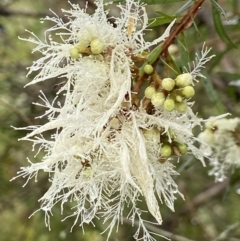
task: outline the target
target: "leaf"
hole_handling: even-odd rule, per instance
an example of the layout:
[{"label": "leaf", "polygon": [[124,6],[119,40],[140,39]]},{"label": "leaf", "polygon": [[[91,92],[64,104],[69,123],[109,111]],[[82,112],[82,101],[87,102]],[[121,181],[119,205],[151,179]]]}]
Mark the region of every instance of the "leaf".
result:
[{"label": "leaf", "polygon": [[148,27],[152,28],[155,27],[165,24],[172,22],[175,19],[179,19],[182,17],[180,16],[160,16],[162,17],[152,18],[154,19],[149,19],[148,23],[149,25]]},{"label": "leaf", "polygon": [[213,3],[216,1],[212,1],[212,12],[213,20],[216,31],[221,39],[223,39],[221,40],[227,44],[228,45],[237,48],[237,47],[230,39],[225,31],[224,26],[222,24],[221,18],[219,10],[219,7],[215,6],[217,5]]}]

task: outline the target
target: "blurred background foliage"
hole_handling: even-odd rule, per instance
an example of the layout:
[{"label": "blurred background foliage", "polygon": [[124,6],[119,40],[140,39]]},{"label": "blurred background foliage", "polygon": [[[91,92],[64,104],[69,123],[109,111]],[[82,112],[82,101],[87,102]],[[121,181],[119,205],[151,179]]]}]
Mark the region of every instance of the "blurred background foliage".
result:
[{"label": "blurred background foliage", "polygon": [[[9,180],[14,177],[21,166],[27,166],[26,156],[37,161],[41,160],[41,154],[35,158],[29,143],[25,142],[18,142],[18,139],[25,135],[25,131],[14,131],[11,126],[17,127],[45,123],[45,119],[34,119],[45,111],[39,107],[30,103],[39,101],[38,96],[41,89],[49,99],[54,98],[55,92],[53,86],[62,81],[58,79],[52,79],[36,85],[23,88],[34,76],[26,77],[26,67],[39,57],[38,53],[30,54],[35,45],[19,40],[17,36],[30,37],[25,29],[30,30],[43,39],[45,30],[51,26],[47,21],[43,24],[39,21],[41,17],[53,14],[48,10],[51,9],[66,20],[62,13],[61,8],[70,9],[69,3],[65,0],[53,0],[49,1],[39,0],[0,0],[0,146],[0,225],[0,241],[55,241],[59,240],[78,241],[92,240],[97,241],[106,240],[107,234],[100,235],[104,230],[101,220],[96,220],[95,226],[85,226],[84,235],[82,229],[77,226],[70,232],[74,220],[68,219],[63,222],[61,220],[71,212],[71,206],[66,207],[64,215],[61,214],[59,205],[54,208],[50,231],[44,226],[44,213],[38,212],[29,219],[30,215],[39,208],[38,200],[48,188],[48,177],[40,172],[38,184],[32,179],[26,187],[22,188],[26,180],[21,178],[10,182]],[[193,58],[195,53],[200,51],[205,41],[207,47],[212,47],[211,53],[217,56],[209,62],[204,70],[205,79],[200,79],[196,87],[196,92],[194,110],[203,118],[228,112],[234,117],[240,115],[240,88],[228,84],[240,79],[240,4],[239,0],[224,0],[214,1],[206,0],[198,12],[194,21],[175,41],[178,48],[174,58],[179,67],[186,66],[189,58]],[[213,178],[208,176],[209,167],[203,167],[201,163],[190,156],[185,156],[176,166],[177,170],[182,174],[175,179],[185,197],[185,202],[179,197],[176,201],[176,212],[172,212],[164,205],[160,205],[164,221],[161,227],[150,225],[150,229],[173,240],[185,241],[220,240],[236,241],[240,240],[240,169],[233,170],[228,179],[221,183],[214,183]],[[162,33],[166,26],[165,24],[175,17],[179,20],[186,12],[187,8],[191,5],[191,1],[168,0],[147,0],[146,3],[159,3],[146,6],[150,18],[158,18],[158,22],[154,28],[146,34],[146,38],[152,39]],[[133,240],[132,236],[135,229],[124,219],[122,224],[117,232],[112,234],[110,241]],[[95,11],[93,1],[88,0],[89,12]],[[77,3],[84,7],[85,0],[71,0],[72,3]],[[116,9],[113,5],[109,14],[117,14]],[[153,221],[152,217],[146,213],[146,220]]]}]

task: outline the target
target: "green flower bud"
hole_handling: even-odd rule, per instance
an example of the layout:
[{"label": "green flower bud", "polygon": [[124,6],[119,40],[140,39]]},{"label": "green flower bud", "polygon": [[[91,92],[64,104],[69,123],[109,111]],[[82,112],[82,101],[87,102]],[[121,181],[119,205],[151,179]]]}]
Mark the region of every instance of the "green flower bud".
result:
[{"label": "green flower bud", "polygon": [[195,91],[193,87],[191,86],[188,86],[184,87],[182,91],[182,95],[187,98],[193,97],[195,95]]},{"label": "green flower bud", "polygon": [[162,81],[161,85],[163,89],[168,90],[166,91],[170,91],[174,88],[175,84],[175,81],[173,79],[169,78],[164,78]]},{"label": "green flower bud", "polygon": [[92,40],[90,44],[91,52],[94,54],[101,54],[103,52],[104,48],[104,44],[102,40],[97,38],[97,39]]},{"label": "green flower bud", "polygon": [[161,147],[160,153],[161,157],[167,158],[171,156],[172,154],[172,147],[168,144],[163,144]]},{"label": "green flower bud", "polygon": [[179,151],[182,155],[186,154],[186,153],[188,150],[188,146],[186,144],[177,142],[176,145]]},{"label": "green flower bud", "polygon": [[154,69],[152,66],[153,65],[146,64],[144,67],[144,72],[149,75],[153,73]]},{"label": "green flower bud", "polygon": [[175,103],[173,99],[169,98],[165,100],[164,104],[164,108],[165,110],[170,112],[171,111],[175,109]]},{"label": "green flower bud", "polygon": [[119,129],[121,124],[120,120],[118,118],[114,117],[115,118],[112,118],[109,122],[110,127],[114,129]]},{"label": "green flower bud", "polygon": [[185,113],[187,111],[187,107],[188,107],[186,103],[187,102],[182,102],[178,103],[175,103],[175,110],[180,113]]},{"label": "green flower bud", "polygon": [[175,98],[177,102],[182,102],[183,101],[183,97],[179,95],[175,95],[177,96]]},{"label": "green flower bud", "polygon": [[145,97],[149,99],[153,98],[152,97],[156,92],[156,91],[155,87],[151,86],[150,86],[146,88],[145,91]]},{"label": "green flower bud", "polygon": [[192,75],[189,73],[183,73],[185,74],[178,75],[176,79],[175,80],[177,86],[182,87],[188,86],[192,85],[193,79]]},{"label": "green flower bud", "polygon": [[78,50],[76,46],[74,46],[69,49],[70,56],[74,59],[75,59],[79,58],[79,54]]},{"label": "green flower bud", "polygon": [[165,96],[163,92],[158,92],[154,94],[151,99],[151,103],[152,103],[154,107],[161,107],[163,104],[165,100]]}]

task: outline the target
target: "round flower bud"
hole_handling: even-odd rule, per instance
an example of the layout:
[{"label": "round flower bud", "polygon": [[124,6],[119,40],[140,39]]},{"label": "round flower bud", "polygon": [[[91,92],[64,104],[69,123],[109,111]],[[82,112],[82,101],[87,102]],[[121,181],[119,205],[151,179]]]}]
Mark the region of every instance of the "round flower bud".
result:
[{"label": "round flower bud", "polygon": [[145,91],[145,97],[149,99],[153,98],[152,97],[156,92],[156,91],[155,87],[151,86],[150,86],[146,88]]},{"label": "round flower bud", "polygon": [[78,49],[74,46],[69,49],[70,56],[74,59],[75,59],[79,58],[79,54]]},{"label": "round flower bud", "polygon": [[182,102],[183,101],[183,97],[179,95],[175,95],[177,96],[175,98],[177,102]]},{"label": "round flower bud", "polygon": [[186,103],[187,102],[182,102],[178,103],[175,103],[175,110],[180,113],[185,113],[187,111],[187,107],[188,107]]},{"label": "round flower bud", "polygon": [[163,89],[168,90],[166,91],[170,91],[174,88],[175,84],[175,81],[173,79],[169,78],[164,78],[162,81],[161,85]]},{"label": "round flower bud", "polygon": [[208,144],[213,144],[215,140],[214,134],[212,130],[209,129],[205,129],[204,132],[200,133],[198,137],[198,138]]},{"label": "round flower bud", "polygon": [[195,95],[195,91],[193,87],[191,86],[188,86],[184,87],[182,91],[182,95],[187,98],[193,97]]},{"label": "round flower bud", "polygon": [[94,54],[101,54],[103,52],[104,48],[104,44],[102,40],[97,38],[97,39],[92,40],[90,44],[91,52]]},{"label": "round flower bud", "polygon": [[170,99],[166,99],[164,103],[164,108],[165,110],[170,112],[171,111],[175,109],[175,104],[174,100],[169,98]]},{"label": "round flower bud", "polygon": [[186,153],[188,150],[188,148],[186,144],[177,142],[176,145],[179,151],[182,155],[186,154]]},{"label": "round flower bud", "polygon": [[172,147],[168,144],[163,144],[161,147],[160,153],[161,157],[167,158],[171,156],[172,154]]},{"label": "round flower bud", "polygon": [[190,86],[192,84],[193,80],[193,78],[191,74],[189,73],[186,73],[178,75],[176,79],[175,80],[177,86],[180,87]]},{"label": "round flower bud", "polygon": [[115,118],[112,118],[109,122],[110,127],[114,129],[119,129],[121,124],[120,120],[118,118],[114,117]]},{"label": "round flower bud", "polygon": [[177,45],[173,44],[172,44],[168,47],[168,51],[170,55],[176,55],[179,51],[179,49]]},{"label": "round flower bud", "polygon": [[154,94],[151,99],[151,103],[152,103],[154,107],[161,107],[163,104],[165,100],[165,96],[163,92],[158,92]]},{"label": "round flower bud", "polygon": [[145,65],[143,70],[145,71],[143,72],[149,75],[153,73],[154,69],[152,66],[152,65],[147,64]]}]

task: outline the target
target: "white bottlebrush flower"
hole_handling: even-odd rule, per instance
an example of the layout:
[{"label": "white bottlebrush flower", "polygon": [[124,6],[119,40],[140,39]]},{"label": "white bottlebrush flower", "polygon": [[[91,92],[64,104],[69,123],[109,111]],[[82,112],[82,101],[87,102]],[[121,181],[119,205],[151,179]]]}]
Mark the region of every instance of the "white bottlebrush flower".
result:
[{"label": "white bottlebrush flower", "polygon": [[[100,217],[106,222],[110,222],[107,229],[111,232],[114,226],[122,222],[124,208],[125,204],[131,203],[132,207],[128,217],[134,223],[135,218],[139,219],[139,227],[134,238],[139,239],[139,229],[143,230],[144,240],[154,240],[145,228],[137,202],[142,196],[146,201],[148,210],[155,218],[158,224],[163,223],[159,208],[159,203],[164,203],[173,211],[176,194],[182,195],[173,179],[177,174],[172,163],[173,156],[180,156],[188,152],[193,154],[203,162],[204,154],[193,144],[197,139],[193,137],[192,130],[196,125],[200,125],[202,120],[195,116],[185,96],[180,94],[185,90],[177,88],[170,91],[175,93],[177,99],[170,102],[180,101],[183,105],[176,103],[177,108],[164,109],[161,105],[152,108],[153,112],[149,113],[145,105],[145,98],[140,98],[138,106],[132,99],[135,93],[131,90],[135,76],[133,72],[134,58],[150,47],[164,41],[168,36],[173,23],[171,23],[162,36],[151,42],[145,42],[143,37],[148,21],[144,6],[131,0],[126,0],[126,6],[119,5],[120,17],[108,19],[102,0],[95,1],[97,8],[93,15],[89,15],[77,5],[73,5],[70,11],[62,10],[68,16],[69,22],[65,23],[57,16],[45,19],[56,23],[53,27],[46,31],[45,42],[42,41],[33,34],[34,38],[24,39],[38,45],[33,51],[40,51],[44,56],[33,63],[29,70],[29,74],[35,71],[40,71],[28,85],[47,80],[54,77],[64,77],[66,81],[51,104],[43,93],[40,97],[44,104],[38,104],[47,108],[45,114],[49,121],[41,126],[18,128],[33,131],[21,140],[33,141],[33,146],[39,145],[39,151],[44,149],[45,155],[41,163],[31,163],[30,167],[23,167],[18,176],[36,178],[40,170],[49,173],[51,186],[41,199],[41,208],[46,214],[46,223],[49,227],[49,219],[52,208],[58,201],[62,204],[62,212],[64,204],[70,201],[74,203],[75,210],[71,216],[75,216],[75,224],[81,225],[92,223],[95,216]],[[194,70],[194,79],[199,75],[197,64]],[[64,99],[63,103],[55,102],[60,94]],[[199,58],[200,68],[206,56]],[[163,152],[163,146],[167,146],[168,152]],[[55,133],[48,137],[48,131]],[[59,36],[60,43],[55,40]],[[115,27],[109,22],[114,21]]]},{"label": "white bottlebrush flower", "polygon": [[202,144],[202,148],[206,155],[210,157],[209,159],[212,169],[209,173],[210,175],[214,175],[216,181],[223,181],[230,169],[235,168],[240,168],[240,159],[239,161],[240,153],[240,118],[227,119],[223,119],[207,122],[205,126],[206,128],[201,134],[200,132],[199,138],[207,144]]}]

